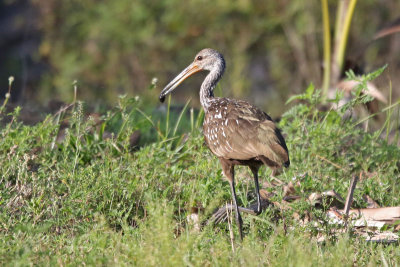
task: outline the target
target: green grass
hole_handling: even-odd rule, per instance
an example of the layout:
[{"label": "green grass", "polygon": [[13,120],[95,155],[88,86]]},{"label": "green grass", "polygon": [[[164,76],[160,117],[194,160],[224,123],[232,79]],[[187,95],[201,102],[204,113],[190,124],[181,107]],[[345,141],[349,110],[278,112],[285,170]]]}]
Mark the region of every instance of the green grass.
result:
[{"label": "green grass", "polygon": [[[68,110],[47,118],[34,126],[26,126],[18,121],[18,109],[11,115],[12,121],[3,125],[0,131],[0,264],[8,266],[43,265],[71,265],[206,266],[211,265],[258,266],[262,265],[281,266],[394,266],[400,262],[400,249],[397,244],[388,245],[368,243],[362,238],[348,232],[331,236],[333,226],[324,224],[324,212],[304,200],[290,204],[292,211],[268,210],[257,217],[244,215],[245,235],[243,243],[238,242],[237,229],[233,224],[235,240],[232,248],[228,223],[206,226],[199,232],[186,219],[193,207],[200,207],[200,221],[206,220],[214,210],[231,199],[229,185],[223,178],[218,161],[205,146],[200,130],[202,114],[187,115],[169,114],[168,125],[159,114],[146,114],[139,100],[122,98],[118,106],[104,115],[100,124],[89,118],[85,118],[82,104],[77,103]],[[283,115],[280,126],[285,134],[293,165],[279,177],[285,182],[297,180],[296,193],[306,198],[309,194],[333,189],[345,197],[352,175],[362,174],[363,178],[359,183],[355,192],[355,206],[365,206],[361,196],[366,193],[383,206],[400,205],[399,167],[400,149],[387,143],[376,134],[366,132],[352,120],[341,119],[345,111],[317,111],[320,96],[311,86],[304,95],[298,96],[303,102],[294,106]],[[246,168],[240,167],[237,172],[239,202],[246,207],[253,200],[248,197],[253,190],[252,176]],[[302,226],[292,217],[294,210],[301,215],[308,211],[322,222],[318,225]],[[133,149],[129,143],[129,135],[140,128],[144,137],[140,149]],[[329,237],[325,243],[316,243],[318,231]],[[262,168],[261,181],[269,181],[270,170]],[[347,110],[363,102],[362,96],[358,96]],[[60,131],[65,131],[65,138],[60,142],[54,142]],[[275,201],[282,201],[282,190],[278,189]],[[112,138],[102,138],[104,132],[111,132]]]}]

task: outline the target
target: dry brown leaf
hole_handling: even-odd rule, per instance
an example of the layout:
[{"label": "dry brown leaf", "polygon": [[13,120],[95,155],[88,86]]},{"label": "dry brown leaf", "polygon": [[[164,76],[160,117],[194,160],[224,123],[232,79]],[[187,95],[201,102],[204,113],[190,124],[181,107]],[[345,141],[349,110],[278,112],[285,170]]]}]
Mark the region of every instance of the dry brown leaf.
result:
[{"label": "dry brown leaf", "polygon": [[[374,227],[379,229],[388,224],[394,224],[400,220],[400,207],[388,207],[384,208],[380,208],[360,209],[354,209],[349,211],[349,217],[353,226],[360,227]],[[343,216],[344,212],[343,210],[337,211],[332,209],[327,212],[327,215],[330,219],[332,223],[340,224],[344,224]]]},{"label": "dry brown leaf", "polygon": [[291,196],[287,196],[283,197],[283,201],[290,202],[291,202],[301,199],[301,197],[297,195],[293,195]]},{"label": "dry brown leaf", "polygon": [[369,196],[365,194],[364,194],[362,198],[363,198],[363,199],[367,204],[367,208],[379,208],[380,206]]},{"label": "dry brown leaf", "polygon": [[287,203],[289,202],[282,201],[281,203],[279,202],[272,202],[272,204],[276,207],[281,210],[286,210],[293,209],[290,206],[289,207]]},{"label": "dry brown leaf", "polygon": [[305,212],[303,217],[297,212],[293,212],[293,215],[292,215],[294,219],[300,223],[300,225],[304,226],[308,224],[311,220],[311,217],[309,212],[307,211]]},{"label": "dry brown leaf", "polygon": [[381,221],[389,223],[392,223],[398,220],[400,220],[400,206],[396,207],[392,207],[376,208],[358,209],[354,209],[349,211],[349,214],[364,218],[366,220],[377,221]]},{"label": "dry brown leaf", "polygon": [[[386,98],[378,89],[373,83],[369,82],[366,83],[367,86],[367,90],[362,90],[363,93],[369,95],[383,103],[387,104],[388,102]],[[342,90],[345,92],[345,96],[350,98],[350,92],[356,87],[360,84],[360,82],[352,80],[343,80],[338,83],[337,88]]]},{"label": "dry brown leaf", "polygon": [[199,215],[196,213],[192,213],[188,215],[187,218],[186,218],[189,225],[193,226],[193,230],[197,232],[201,231],[200,230],[200,226]]},{"label": "dry brown leaf", "polygon": [[262,187],[267,188],[273,188],[279,186],[280,186],[283,184],[278,181],[273,179],[273,180],[270,181],[272,182],[265,181],[262,185]]},{"label": "dry brown leaf", "polygon": [[318,204],[321,204],[322,199],[322,195],[320,193],[316,193],[314,192],[313,194],[312,192],[308,198],[308,202],[309,200],[310,204],[314,206]]},{"label": "dry brown leaf", "polygon": [[186,218],[189,225],[193,226],[193,230],[197,232],[198,232],[200,231],[200,227],[199,212],[202,208],[197,207],[193,206],[195,207],[191,207],[191,214],[188,215],[187,218]]},{"label": "dry brown leaf", "polygon": [[334,190],[328,190],[330,191],[326,191],[321,194],[323,196],[327,196],[332,197],[336,199],[342,203],[344,203],[344,199],[342,198],[340,194],[339,194]]},{"label": "dry brown leaf", "polygon": [[286,196],[294,195],[295,191],[295,189],[293,183],[290,181],[287,185],[283,186],[283,195]]},{"label": "dry brown leaf", "polygon": [[293,212],[293,218],[298,221],[301,221],[301,217],[300,216],[297,212]]},{"label": "dry brown leaf", "polygon": [[267,200],[271,199],[274,195],[275,197],[275,193],[271,192],[268,192],[268,191],[264,189],[260,189],[259,191],[261,199],[265,199]]},{"label": "dry brown leaf", "polygon": [[328,212],[328,216],[329,214],[329,213],[337,217],[338,219],[343,220],[343,218],[342,213],[341,213],[335,208],[331,208]]},{"label": "dry brown leaf", "polygon": [[369,242],[386,243],[393,243],[398,241],[399,240],[399,236],[396,234],[392,232],[388,231],[381,232],[375,231],[377,232],[366,232],[361,235],[367,239],[365,240]]},{"label": "dry brown leaf", "polygon": [[272,177],[272,181],[271,182],[272,184],[280,186],[284,184],[284,182],[283,182],[279,179],[273,176]]}]

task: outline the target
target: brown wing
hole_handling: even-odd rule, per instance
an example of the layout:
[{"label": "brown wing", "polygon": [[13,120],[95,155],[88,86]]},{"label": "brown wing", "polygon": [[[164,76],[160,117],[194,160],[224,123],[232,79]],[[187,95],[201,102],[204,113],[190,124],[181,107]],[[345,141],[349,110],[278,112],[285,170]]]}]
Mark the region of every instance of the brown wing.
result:
[{"label": "brown wing", "polygon": [[211,107],[206,115],[204,126],[204,132],[206,141],[211,150],[216,156],[228,159],[246,160],[254,158],[265,157],[275,165],[280,166],[289,164],[289,160],[288,151],[284,140],[279,130],[268,115],[245,101],[237,101],[226,99],[222,99],[219,104]]}]

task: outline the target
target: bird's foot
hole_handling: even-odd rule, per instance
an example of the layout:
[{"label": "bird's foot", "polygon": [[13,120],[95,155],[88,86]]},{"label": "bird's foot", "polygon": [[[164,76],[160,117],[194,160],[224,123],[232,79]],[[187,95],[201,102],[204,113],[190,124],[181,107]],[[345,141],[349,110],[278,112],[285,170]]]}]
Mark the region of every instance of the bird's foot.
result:
[{"label": "bird's foot", "polygon": [[[230,211],[235,211],[234,205],[230,204],[227,204],[215,211],[211,217],[207,222],[207,224],[213,223],[216,224],[223,222],[227,220],[229,214],[227,213]],[[257,207],[258,205],[259,204],[255,203],[251,205],[247,208],[243,207],[238,207],[239,211],[239,212],[243,212],[256,216],[258,215],[271,204],[270,203],[269,201],[265,199],[261,199],[260,207],[259,211]]]}]

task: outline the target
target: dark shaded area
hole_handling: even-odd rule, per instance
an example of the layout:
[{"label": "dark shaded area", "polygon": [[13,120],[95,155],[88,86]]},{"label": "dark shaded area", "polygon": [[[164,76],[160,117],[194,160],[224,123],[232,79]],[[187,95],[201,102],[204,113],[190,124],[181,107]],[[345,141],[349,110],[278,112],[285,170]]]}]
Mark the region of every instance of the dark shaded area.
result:
[{"label": "dark shaded area", "polygon": [[37,21],[39,17],[37,9],[31,5],[30,0],[19,0],[15,1],[4,1],[0,2],[0,72],[0,100],[8,90],[8,78],[13,75],[15,78],[12,88],[11,99],[14,102],[23,102],[34,98],[42,75],[47,70],[46,64],[39,59],[38,51],[41,40],[41,34],[38,28]]}]

